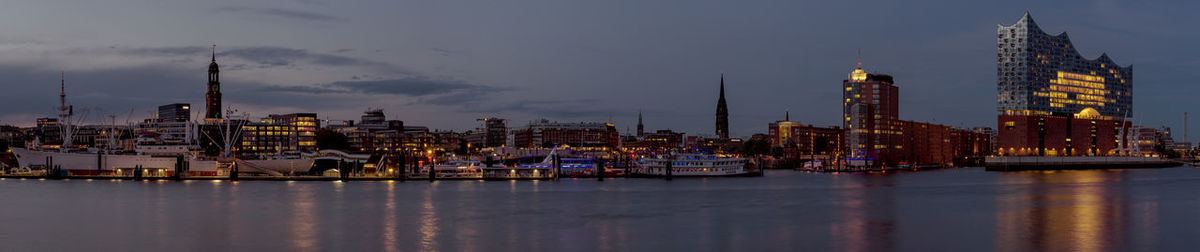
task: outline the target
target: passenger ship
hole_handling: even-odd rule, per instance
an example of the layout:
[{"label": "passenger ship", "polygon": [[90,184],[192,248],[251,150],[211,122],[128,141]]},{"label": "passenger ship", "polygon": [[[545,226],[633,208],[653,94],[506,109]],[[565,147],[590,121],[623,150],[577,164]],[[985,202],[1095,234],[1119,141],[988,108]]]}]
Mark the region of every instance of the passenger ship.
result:
[{"label": "passenger ship", "polygon": [[667,168],[669,163],[671,168],[670,176],[675,177],[706,177],[729,176],[737,176],[750,175],[751,173],[746,167],[747,160],[744,158],[722,157],[705,154],[677,154],[670,158],[643,158],[638,161],[638,166],[631,171],[631,175],[640,176],[649,176],[656,177],[667,176]]},{"label": "passenger ship", "polygon": [[[456,160],[432,165],[434,172],[436,178],[448,178],[452,179],[457,178],[465,179],[470,178],[483,178],[484,170],[485,165],[481,161],[475,160]],[[421,168],[418,174],[413,174],[415,176],[428,178],[430,165]]]}]

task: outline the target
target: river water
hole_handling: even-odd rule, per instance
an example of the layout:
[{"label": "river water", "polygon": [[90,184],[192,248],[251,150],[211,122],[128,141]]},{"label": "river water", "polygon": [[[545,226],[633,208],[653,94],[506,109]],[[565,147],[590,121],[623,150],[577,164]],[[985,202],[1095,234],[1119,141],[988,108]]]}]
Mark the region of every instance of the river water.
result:
[{"label": "river water", "polygon": [[765,177],[657,180],[653,179],[566,179],[558,181],[412,181],[404,182],[143,181],[3,179],[0,184],[0,251],[114,250],[119,251],[707,251],[1065,251],[1192,250],[1200,245],[1200,193],[1200,170],[1189,166],[1170,169],[987,173],[980,168],[865,174],[834,174],[768,171]]}]

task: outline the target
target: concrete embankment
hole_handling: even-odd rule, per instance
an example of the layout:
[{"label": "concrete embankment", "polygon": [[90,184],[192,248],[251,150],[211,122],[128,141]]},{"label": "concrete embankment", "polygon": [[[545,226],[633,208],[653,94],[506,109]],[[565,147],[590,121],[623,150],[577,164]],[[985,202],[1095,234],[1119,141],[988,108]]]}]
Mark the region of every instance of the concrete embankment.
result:
[{"label": "concrete embankment", "polygon": [[1183,163],[1167,159],[1147,157],[1102,157],[1073,156],[1069,157],[988,157],[985,161],[986,171],[1016,171],[1039,170],[1071,170],[1094,169],[1126,169],[1149,168],[1161,168],[1181,166]]}]

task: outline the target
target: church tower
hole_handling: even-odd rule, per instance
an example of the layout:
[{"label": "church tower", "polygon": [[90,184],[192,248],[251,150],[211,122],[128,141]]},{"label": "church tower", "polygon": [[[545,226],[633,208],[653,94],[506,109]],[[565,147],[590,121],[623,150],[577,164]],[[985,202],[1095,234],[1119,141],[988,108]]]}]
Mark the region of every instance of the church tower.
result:
[{"label": "church tower", "polygon": [[715,132],[717,136],[721,139],[729,139],[729,134],[728,113],[726,105],[724,86],[724,81],[723,74],[722,72],[720,83],[720,93],[716,113],[716,123]]},{"label": "church tower", "polygon": [[206,94],[206,114],[205,118],[220,119],[221,117],[221,98],[218,65],[215,60],[215,44],[213,47],[212,61],[209,66],[208,73],[208,90]]},{"label": "church tower", "polygon": [[637,132],[637,136],[640,137],[644,136],[644,128],[642,118],[642,114],[640,110],[639,109],[638,117]]}]

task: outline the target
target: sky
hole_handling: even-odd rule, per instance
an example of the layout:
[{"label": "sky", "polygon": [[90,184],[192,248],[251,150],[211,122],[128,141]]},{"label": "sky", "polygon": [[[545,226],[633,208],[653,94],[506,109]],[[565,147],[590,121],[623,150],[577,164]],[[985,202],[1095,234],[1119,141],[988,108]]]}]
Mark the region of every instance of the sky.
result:
[{"label": "sky", "polygon": [[610,121],[621,131],[635,128],[638,110],[644,113],[646,127],[712,135],[720,75],[724,72],[732,136],[745,137],[767,131],[767,123],[783,119],[786,110],[792,120],[822,126],[840,126],[840,83],[856,65],[859,50],[866,71],[893,75],[900,90],[900,118],[963,127],[996,127],[996,25],[1015,23],[1027,10],[1047,33],[1067,32],[1082,55],[1092,59],[1105,52],[1120,65],[1134,65],[1134,110],[1137,124],[1182,128],[1182,114],[1200,104],[1192,95],[1200,91],[1191,81],[1199,79],[1200,33],[1193,32],[1200,22],[1190,17],[1200,4],[1192,1],[946,1],[761,1],[655,0],[373,1],[348,0],[210,1],[140,0],[83,1],[65,0],[8,2],[0,14],[0,124],[31,126],[36,118],[54,115],[61,73],[65,74],[69,101],[79,109],[88,109],[87,122],[142,120],[162,104],[191,103],[195,114],[202,113],[207,67],[215,43],[225,105],[256,118],[272,114],[315,112],[323,119],[357,120],[367,108],[381,108],[389,118],[436,129],[465,130],[477,127],[476,118],[497,117],[509,119],[509,127],[520,127],[540,117],[559,122]]}]

